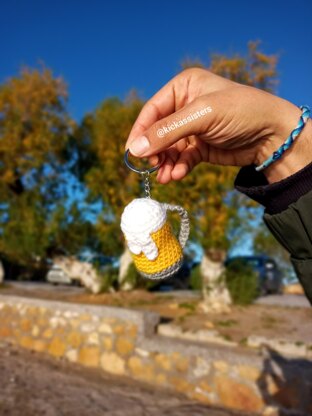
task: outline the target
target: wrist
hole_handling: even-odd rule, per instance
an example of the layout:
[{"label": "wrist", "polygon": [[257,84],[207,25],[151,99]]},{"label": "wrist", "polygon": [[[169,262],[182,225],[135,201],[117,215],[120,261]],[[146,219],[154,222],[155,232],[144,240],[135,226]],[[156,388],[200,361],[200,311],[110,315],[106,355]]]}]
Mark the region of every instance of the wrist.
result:
[{"label": "wrist", "polygon": [[[294,174],[312,162],[312,121],[309,119],[303,129],[290,148],[283,154],[281,158],[277,160],[265,169],[263,171],[269,183],[278,182]],[[280,117],[279,122],[274,129],[275,134],[270,137],[265,141],[256,158],[256,164],[259,165],[276,151],[284,142],[290,133],[294,128],[301,114],[300,110],[291,104],[291,109],[288,105],[287,112],[281,113],[284,117]]]}]

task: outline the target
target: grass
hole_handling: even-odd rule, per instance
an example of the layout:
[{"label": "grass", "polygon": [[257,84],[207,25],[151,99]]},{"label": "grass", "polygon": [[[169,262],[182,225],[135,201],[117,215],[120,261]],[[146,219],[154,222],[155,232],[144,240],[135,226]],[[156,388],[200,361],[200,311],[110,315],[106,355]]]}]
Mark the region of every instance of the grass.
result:
[{"label": "grass", "polygon": [[248,338],[246,337],[244,337],[240,339],[239,344],[242,346],[247,346]]},{"label": "grass", "polygon": [[195,312],[196,310],[196,304],[192,303],[185,302],[178,304],[179,308],[183,308],[192,311],[190,312]]},{"label": "grass", "polygon": [[229,319],[228,320],[224,320],[218,321],[216,323],[217,326],[224,327],[232,327],[238,324],[238,321],[237,320]]},{"label": "grass", "polygon": [[265,314],[261,316],[261,322],[264,328],[269,328],[267,329],[273,328],[277,325],[279,324],[279,320],[272,316],[267,314]]}]

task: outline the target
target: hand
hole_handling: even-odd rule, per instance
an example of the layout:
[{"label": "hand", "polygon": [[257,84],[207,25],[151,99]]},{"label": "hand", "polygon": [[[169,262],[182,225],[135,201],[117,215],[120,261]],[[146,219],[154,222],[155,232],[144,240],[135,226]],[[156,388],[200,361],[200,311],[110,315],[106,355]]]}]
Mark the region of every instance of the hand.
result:
[{"label": "hand", "polygon": [[[206,70],[194,68],[183,71],[175,77],[161,89],[145,104],[134,125],[126,144],[126,149],[130,149],[131,154],[138,157],[149,157],[153,166],[157,163],[161,153],[165,160],[158,172],[157,180],[164,184],[172,180],[180,180],[190,172],[199,162],[208,162],[213,164],[242,166],[252,164],[260,164],[282,144],[296,125],[300,116],[300,111],[294,104],[261,90],[234,82],[216,75]],[[282,179],[300,169],[311,161],[311,148],[307,154],[307,143],[300,136],[289,151],[279,160],[264,171],[270,183]]]}]

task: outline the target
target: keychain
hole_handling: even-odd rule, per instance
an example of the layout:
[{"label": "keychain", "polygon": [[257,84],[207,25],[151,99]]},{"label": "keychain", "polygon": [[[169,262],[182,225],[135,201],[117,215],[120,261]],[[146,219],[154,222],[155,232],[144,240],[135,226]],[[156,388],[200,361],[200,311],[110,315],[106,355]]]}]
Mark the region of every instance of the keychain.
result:
[{"label": "keychain", "polygon": [[[125,163],[129,169],[141,175],[144,181],[144,185],[145,197],[135,199],[126,206],[121,217],[121,227],[138,272],[143,276],[150,279],[162,279],[174,275],[180,268],[183,262],[183,249],[189,236],[190,227],[188,215],[187,211],[180,206],[165,203],[161,203],[151,198],[150,189],[150,174],[158,170],[162,163],[149,169],[141,170],[134,167],[128,160],[129,150],[127,150],[124,157]],[[181,218],[180,230],[178,240],[173,232],[170,224],[167,219],[167,211],[178,211]]]}]

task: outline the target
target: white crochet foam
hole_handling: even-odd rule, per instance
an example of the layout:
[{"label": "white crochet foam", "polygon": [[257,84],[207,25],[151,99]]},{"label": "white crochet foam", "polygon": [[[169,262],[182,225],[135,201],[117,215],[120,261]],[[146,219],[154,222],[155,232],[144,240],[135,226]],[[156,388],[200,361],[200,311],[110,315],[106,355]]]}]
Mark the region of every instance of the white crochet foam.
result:
[{"label": "white crochet foam", "polygon": [[153,260],[157,258],[158,254],[158,249],[151,237],[151,233],[154,233],[162,227],[166,221],[166,208],[160,203],[149,198],[139,198],[134,200],[126,206],[121,217],[121,228],[126,238],[129,249],[133,254],[137,255],[143,252],[149,260]]}]

